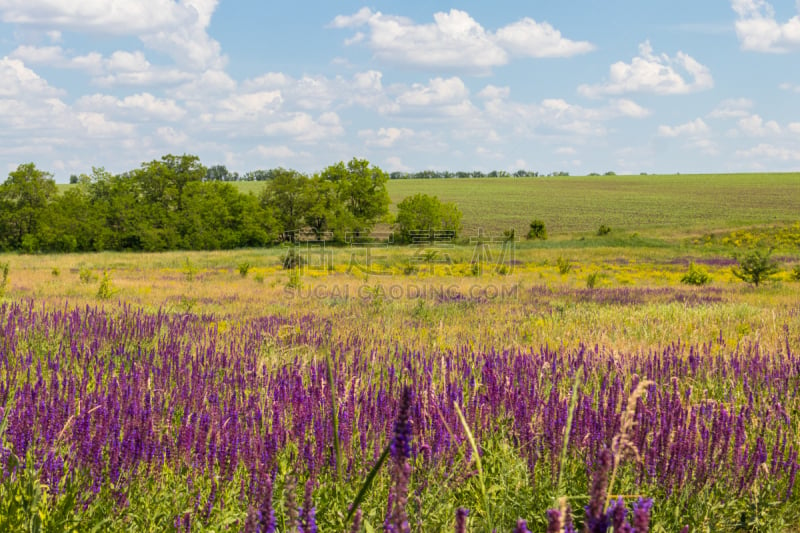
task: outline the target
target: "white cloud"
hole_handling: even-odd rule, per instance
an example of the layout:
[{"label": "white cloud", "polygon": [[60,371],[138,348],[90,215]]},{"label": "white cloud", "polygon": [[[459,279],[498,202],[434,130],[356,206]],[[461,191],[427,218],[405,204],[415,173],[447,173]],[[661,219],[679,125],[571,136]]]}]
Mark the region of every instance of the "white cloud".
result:
[{"label": "white cloud", "polygon": [[631,63],[617,62],[611,65],[609,72],[609,80],[605,83],[590,85],[581,85],[578,90],[583,95],[589,97],[637,92],[645,92],[659,94],[683,94],[713,88],[713,80],[709,69],[684,52],[679,51],[674,58],[665,54],[655,55],[648,40],[639,45],[639,55],[633,58]]},{"label": "white cloud", "polygon": [[505,49],[516,55],[540,58],[551,57],[567,57],[594,51],[595,45],[585,41],[572,41],[563,37],[559,31],[546,22],[539,23],[528,17],[499,29],[496,34],[497,42]]},{"label": "white cloud", "polygon": [[559,31],[546,22],[540,23],[528,17],[492,32],[488,31],[465,11],[452,9],[448,12],[438,12],[433,15],[434,23],[417,24],[411,19],[374,12],[367,8],[363,8],[353,15],[335,17],[330,26],[337,28],[359,28],[365,26],[369,27],[369,35],[365,37],[361,31],[345,41],[347,45],[364,41],[373,51],[376,57],[389,62],[425,68],[460,68],[482,72],[507,63],[512,55],[531,57],[565,57],[588,52],[594,49],[593,44],[583,41],[573,41],[563,37]]},{"label": "white cloud", "polygon": [[739,157],[755,159],[775,159],[783,161],[800,161],[800,149],[783,147],[766,143],[762,143],[750,149],[736,151],[736,155]]},{"label": "white cloud", "polygon": [[0,92],[0,96],[5,98],[23,95],[55,96],[62,94],[62,91],[52,87],[48,83],[32,70],[26,67],[22,60],[5,57],[0,60]]},{"label": "white cloud", "polygon": [[800,134],[800,122],[795,122],[788,124],[787,128],[790,132]]},{"label": "white cloud", "polygon": [[739,129],[743,134],[751,136],[760,137],[777,134],[781,133],[781,128],[777,122],[771,120],[766,122],[758,115],[754,114],[747,117],[741,118],[738,122]]},{"label": "white cloud", "polygon": [[709,118],[716,118],[720,119],[733,118],[739,118],[747,116],[750,114],[749,110],[753,107],[753,102],[746,98],[737,98],[733,99],[728,99],[724,100],[712,111],[708,115]]},{"label": "white cloud", "polygon": [[400,158],[396,156],[391,156],[386,158],[386,162],[387,170],[391,172],[411,172],[412,168],[404,164]]},{"label": "white cloud", "polygon": [[478,93],[479,97],[490,100],[498,100],[507,99],[510,94],[510,89],[508,86],[500,87],[494,86],[496,85],[488,85]]},{"label": "white cloud", "polygon": [[409,139],[414,136],[414,131],[409,128],[402,128],[391,127],[387,128],[381,128],[376,131],[371,129],[358,131],[358,136],[363,139],[367,146],[374,146],[382,148],[388,148],[393,146],[399,141]]},{"label": "white cloud", "polygon": [[457,77],[445,78],[438,77],[430,80],[428,84],[414,84],[410,87],[404,86],[398,86],[392,87],[398,94],[393,102],[381,105],[379,110],[382,114],[420,116],[436,116],[463,117],[476,111],[469,97],[469,91],[461,79]]},{"label": "white cloud", "polygon": [[310,115],[304,112],[289,113],[285,118],[266,125],[263,129],[264,133],[271,136],[288,136],[299,142],[307,142],[318,141],[343,135],[344,129],[337,114],[333,112],[322,113],[316,120]]},{"label": "white cloud", "polygon": [[292,158],[297,157],[298,154],[287,146],[286,145],[270,146],[258,145],[256,150],[259,155],[269,158]]},{"label": "white cloud", "polygon": [[686,136],[693,137],[704,136],[710,132],[710,128],[708,126],[700,117],[694,120],[677,126],[660,125],[658,129],[658,135],[665,137],[673,137]]},{"label": "white cloud", "polygon": [[800,84],[794,84],[786,82],[787,83],[781,83],[779,86],[780,89],[792,92],[800,93]]},{"label": "white cloud", "polygon": [[738,19],[735,24],[736,32],[743,50],[774,53],[783,53],[795,50],[800,50],[800,15],[795,15],[784,23],[778,22],[775,17],[775,12],[771,4],[764,0],[731,0],[732,8],[738,14]]},{"label": "white cloud", "polygon": [[611,101],[610,106],[612,110],[618,111],[620,115],[632,118],[645,118],[651,114],[650,110],[643,107],[631,100],[627,99],[617,99]]},{"label": "white cloud", "polygon": [[45,28],[58,31],[66,29],[82,32],[124,36],[136,36],[147,46],[170,56],[184,68],[200,70],[222,67],[227,59],[221,54],[219,43],[210,37],[206,31],[218,2],[214,0],[142,0],[134,2],[127,0],[84,0],[77,2],[46,0],[0,0],[0,17],[4,22]]}]

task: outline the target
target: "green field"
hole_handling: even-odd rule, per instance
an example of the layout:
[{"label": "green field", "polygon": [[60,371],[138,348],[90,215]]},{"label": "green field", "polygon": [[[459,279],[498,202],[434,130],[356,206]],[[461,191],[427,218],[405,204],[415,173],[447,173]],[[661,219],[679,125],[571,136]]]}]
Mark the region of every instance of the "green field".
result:
[{"label": "green field", "polygon": [[[800,173],[748,174],[695,174],[570,177],[440,179],[420,180],[389,180],[387,187],[393,208],[406,197],[418,193],[434,195],[443,201],[456,203],[463,212],[463,234],[468,237],[482,230],[492,235],[513,228],[524,234],[531,219],[538,218],[544,220],[551,237],[567,237],[595,231],[601,223],[614,229],[656,236],[684,235],[747,227],[789,223],[800,220]],[[258,194],[266,185],[262,182],[235,182],[240,191]]]}]

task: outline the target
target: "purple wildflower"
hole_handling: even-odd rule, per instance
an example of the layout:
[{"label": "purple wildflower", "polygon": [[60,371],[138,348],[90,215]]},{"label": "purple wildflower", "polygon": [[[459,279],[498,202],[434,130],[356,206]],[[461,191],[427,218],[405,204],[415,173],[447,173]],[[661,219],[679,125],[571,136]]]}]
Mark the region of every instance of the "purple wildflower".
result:
[{"label": "purple wildflower", "polygon": [[410,419],[410,414],[412,393],[410,388],[406,386],[403,391],[394,428],[394,435],[391,447],[391,452],[393,460],[393,468],[392,472],[393,482],[392,491],[394,499],[393,506],[389,519],[388,530],[394,533],[408,533],[410,529],[406,509],[408,498],[408,488],[411,472],[411,466],[408,461],[411,454],[411,445],[412,431]]},{"label": "purple wildflower", "polygon": [[649,529],[650,514],[653,504],[652,498],[641,498],[633,504],[633,521],[632,525],[636,533],[647,533]]},{"label": "purple wildflower", "polygon": [[585,507],[586,517],[586,524],[584,530],[589,533],[604,533],[608,530],[609,522],[608,517],[604,511],[605,503],[607,492],[608,477],[613,463],[613,457],[611,451],[607,449],[604,449],[600,452],[593,476],[590,492],[590,503]]},{"label": "purple wildflower", "polygon": [[361,529],[362,516],[363,516],[362,510],[359,507],[354,514],[352,526],[349,533],[358,533]]},{"label": "purple wildflower", "polygon": [[526,520],[520,518],[517,522],[516,526],[513,533],[530,533],[532,532],[528,529]]},{"label": "purple wildflower", "polygon": [[466,527],[467,517],[469,513],[468,509],[460,507],[456,510],[455,533],[466,533]]},{"label": "purple wildflower", "polygon": [[548,509],[546,513],[547,515],[547,520],[548,524],[547,529],[547,533],[560,533],[562,530],[562,519],[561,512],[557,509]]}]

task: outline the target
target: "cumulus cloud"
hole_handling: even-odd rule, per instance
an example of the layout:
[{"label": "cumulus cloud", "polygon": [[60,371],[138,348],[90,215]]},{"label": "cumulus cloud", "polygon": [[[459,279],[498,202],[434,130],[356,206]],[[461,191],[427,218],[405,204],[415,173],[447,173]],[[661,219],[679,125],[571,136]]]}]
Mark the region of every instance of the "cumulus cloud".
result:
[{"label": "cumulus cloud", "polygon": [[81,97],[76,103],[75,108],[83,110],[101,110],[108,113],[125,116],[127,120],[143,121],[147,120],[176,121],[186,116],[186,110],[179,106],[174,100],[158,98],[148,92],[128,96],[121,99],[113,96],[98,94]]},{"label": "cumulus cloud", "polygon": [[643,92],[666,95],[671,94],[684,94],[713,88],[713,80],[709,69],[684,52],[679,51],[673,58],[665,54],[655,55],[648,40],[639,45],[639,55],[629,63],[619,61],[610,66],[608,82],[592,85],[581,85],[578,92],[588,97],[597,97],[603,95],[612,95],[635,92]]},{"label": "cumulus cloud", "polygon": [[774,9],[770,3],[764,0],[732,0],[731,4],[738,17],[735,26],[742,50],[773,53],[784,53],[800,49],[800,14],[792,17],[787,21],[782,23],[776,20]]},{"label": "cumulus cloud", "polygon": [[363,8],[353,15],[338,15],[329,26],[336,28],[368,28],[368,36],[360,31],[346,41],[347,45],[364,42],[372,50],[377,58],[390,62],[424,68],[445,68],[464,69],[486,72],[493,67],[507,64],[511,56],[536,57],[567,57],[592,51],[595,46],[585,41],[574,41],[566,38],[556,29],[547,23],[525,18],[492,32],[487,30],[466,12],[457,9],[435,13],[433,23],[418,24],[409,18],[374,12],[368,8]]},{"label": "cumulus cloud", "polygon": [[339,116],[333,112],[322,113],[316,120],[310,114],[303,112],[293,112],[283,119],[266,125],[263,129],[263,133],[270,136],[287,136],[299,142],[311,142],[333,137],[341,136],[344,132]]},{"label": "cumulus cloud", "polygon": [[738,157],[753,159],[774,159],[784,161],[800,161],[800,149],[778,146],[767,143],[762,143],[754,147],[747,149],[735,151]]},{"label": "cumulus cloud", "polygon": [[469,91],[461,79],[457,77],[445,78],[438,77],[432,79],[426,84],[417,83],[410,86],[394,87],[399,93],[392,102],[381,106],[379,111],[384,114],[430,115],[445,116],[464,116],[474,111],[475,109],[469,97]]},{"label": "cumulus cloud", "polygon": [[725,119],[732,118],[741,118],[749,115],[753,105],[752,101],[746,98],[724,99],[717,107],[708,114],[709,118]]},{"label": "cumulus cloud", "polygon": [[374,146],[382,148],[388,148],[393,146],[400,141],[412,138],[415,132],[409,128],[403,128],[389,127],[387,128],[381,128],[376,131],[371,129],[358,131],[358,136],[363,139],[367,146]]},{"label": "cumulus cloud", "polygon": [[709,133],[710,129],[706,123],[700,118],[695,119],[695,120],[675,126],[660,125],[658,129],[658,135],[665,137],[672,137],[687,136],[692,137],[703,136]]},{"label": "cumulus cloud", "polygon": [[781,133],[781,128],[779,124],[773,120],[765,121],[759,115],[755,114],[739,119],[738,124],[739,130],[744,134],[750,136],[761,137],[769,135]]},{"label": "cumulus cloud", "polygon": [[127,0],[85,0],[78,2],[60,0],[0,0],[0,19],[5,22],[60,31],[66,29],[82,32],[122,36],[136,36],[147,46],[171,57],[184,68],[199,70],[222,67],[226,60],[221,52],[219,43],[210,37],[206,31],[218,0],[143,0],[134,2]]}]

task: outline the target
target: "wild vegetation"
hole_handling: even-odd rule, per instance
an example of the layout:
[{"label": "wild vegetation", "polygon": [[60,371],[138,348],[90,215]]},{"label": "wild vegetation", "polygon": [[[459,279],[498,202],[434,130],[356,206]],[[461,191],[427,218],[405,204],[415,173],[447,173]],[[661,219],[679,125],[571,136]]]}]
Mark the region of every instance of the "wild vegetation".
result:
[{"label": "wild vegetation", "polygon": [[[204,251],[5,254],[0,257],[0,527],[5,531],[543,531],[792,531],[800,524],[800,502],[796,485],[800,428],[800,342],[799,221],[788,212],[764,213],[758,205],[784,177],[755,190],[737,216],[710,208],[679,224],[656,228],[598,216],[614,206],[570,213],[570,230],[565,232],[558,198],[522,213],[523,224],[452,240],[418,239],[409,247],[351,240],[340,246],[298,239],[268,248]],[[414,202],[440,208],[462,192],[422,191]],[[530,239],[517,240],[527,229],[536,230]],[[486,215],[487,228],[501,224]],[[597,236],[601,224],[612,230]]]}]

